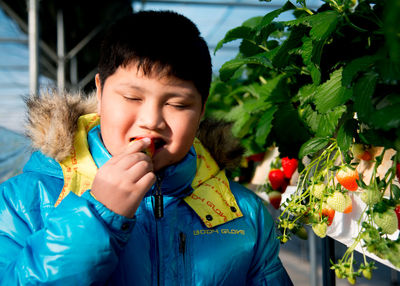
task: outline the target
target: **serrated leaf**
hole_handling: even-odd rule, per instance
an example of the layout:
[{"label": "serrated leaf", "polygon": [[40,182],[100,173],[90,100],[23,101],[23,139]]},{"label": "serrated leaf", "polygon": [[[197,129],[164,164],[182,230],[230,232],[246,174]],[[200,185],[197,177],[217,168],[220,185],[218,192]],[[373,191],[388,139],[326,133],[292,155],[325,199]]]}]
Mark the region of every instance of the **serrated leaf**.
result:
[{"label": "serrated leaf", "polygon": [[312,101],[316,90],[316,86],[311,84],[309,85],[305,85],[300,88],[297,94],[293,99],[295,101],[300,101],[301,105],[303,105]]},{"label": "serrated leaf", "polygon": [[249,27],[243,26],[239,26],[228,31],[225,36],[221,41],[219,41],[215,49],[214,50],[214,54],[226,43],[239,39],[244,39],[251,38],[252,33],[252,29]]},{"label": "serrated leaf", "polygon": [[319,121],[318,127],[316,135],[317,136],[319,137],[332,136],[336,129],[338,124],[338,122],[341,117],[346,110],[346,106],[342,105],[335,108],[333,110],[322,115]]},{"label": "serrated leaf", "polygon": [[323,149],[329,142],[329,137],[316,137],[309,140],[302,145],[299,152],[299,157],[300,159],[308,155],[313,154]]},{"label": "serrated leaf", "polygon": [[340,16],[341,15],[337,12],[333,10],[329,10],[323,12],[312,15],[308,20],[308,21],[312,28],[311,27],[310,35],[313,40],[319,41],[327,38],[335,29]]},{"label": "serrated leaf", "polygon": [[271,130],[272,126],[272,122],[275,113],[278,107],[274,106],[264,111],[261,117],[260,117],[256,127],[256,137],[255,141],[260,147],[264,147],[267,138]]},{"label": "serrated leaf", "polygon": [[377,80],[378,76],[374,73],[367,73],[357,81],[354,87],[354,93],[353,97],[354,103],[354,108],[357,113],[358,118],[366,123],[370,122],[370,116],[374,110],[372,103],[372,97],[374,93]]},{"label": "serrated leaf", "polygon": [[342,69],[338,69],[332,73],[329,80],[322,84],[318,87],[315,93],[315,103],[317,110],[321,113],[325,113],[337,106],[343,105],[349,98],[350,100],[352,90],[347,88],[343,87],[341,83],[342,73]]},{"label": "serrated leaf", "polygon": [[262,53],[255,56],[244,58],[235,59],[227,62],[223,64],[219,72],[220,72],[220,76],[221,80],[225,81],[229,80],[236,71],[237,70],[242,66],[246,64],[255,64],[270,68],[272,68],[272,66],[271,62],[268,58],[268,53]]},{"label": "serrated leaf", "polygon": [[351,144],[353,143],[353,137],[355,136],[353,135],[357,133],[357,121],[353,119],[350,119],[345,122],[339,129],[337,136],[337,142],[340,149],[344,152],[350,149]]}]

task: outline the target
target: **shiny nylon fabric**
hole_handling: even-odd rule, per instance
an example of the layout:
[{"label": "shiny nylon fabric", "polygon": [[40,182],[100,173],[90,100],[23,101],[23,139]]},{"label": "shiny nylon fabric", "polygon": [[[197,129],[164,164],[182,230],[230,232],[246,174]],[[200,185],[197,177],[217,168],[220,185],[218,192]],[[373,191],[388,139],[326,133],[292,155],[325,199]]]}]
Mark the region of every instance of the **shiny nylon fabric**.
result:
[{"label": "shiny nylon fabric", "polygon": [[[154,219],[151,194],[147,195],[140,206],[134,219],[128,219],[110,211],[86,192],[80,197],[72,193],[68,194],[55,209],[54,205],[64,185],[62,169],[58,163],[36,151],[32,156],[23,173],[0,186],[0,285],[206,285],[292,285],[278,258],[279,243],[275,236],[272,220],[260,201],[254,194],[237,184],[229,182],[230,188],[244,216],[212,228],[207,228],[197,214],[172,189],[164,198],[165,216],[159,220]],[[168,174],[172,178],[189,169],[194,170],[178,177],[185,182],[178,185],[181,190],[193,181],[196,156],[188,156]],[[95,162],[104,161],[105,149],[94,136],[94,140],[89,140],[90,150]],[[165,187],[173,188],[174,179],[170,179]]]}]

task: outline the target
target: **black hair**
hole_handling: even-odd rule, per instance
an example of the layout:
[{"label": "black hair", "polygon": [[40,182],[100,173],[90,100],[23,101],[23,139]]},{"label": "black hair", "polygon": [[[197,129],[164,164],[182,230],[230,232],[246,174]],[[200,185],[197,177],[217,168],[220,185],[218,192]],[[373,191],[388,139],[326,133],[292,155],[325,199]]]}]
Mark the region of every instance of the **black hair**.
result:
[{"label": "black hair", "polygon": [[124,17],[113,24],[106,34],[101,46],[98,70],[102,89],[106,79],[116,71],[120,66],[125,67],[132,63],[136,63],[138,68],[142,70],[145,75],[156,73],[163,75],[173,76],[182,80],[193,82],[201,96],[204,104],[208,96],[212,74],[211,57],[206,43],[195,24],[183,15],[170,11],[141,11]]}]

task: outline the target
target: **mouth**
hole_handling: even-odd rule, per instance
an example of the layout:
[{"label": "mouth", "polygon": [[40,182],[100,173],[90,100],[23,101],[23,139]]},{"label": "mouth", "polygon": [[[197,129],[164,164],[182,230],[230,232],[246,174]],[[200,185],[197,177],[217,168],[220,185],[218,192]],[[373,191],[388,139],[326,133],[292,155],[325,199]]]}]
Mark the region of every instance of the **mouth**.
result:
[{"label": "mouth", "polygon": [[[168,143],[163,139],[161,138],[147,137],[151,139],[154,146],[155,151],[156,151],[161,148]],[[137,139],[141,139],[145,137],[146,136],[141,136],[139,137],[134,137],[130,139],[130,143],[131,142]]]}]

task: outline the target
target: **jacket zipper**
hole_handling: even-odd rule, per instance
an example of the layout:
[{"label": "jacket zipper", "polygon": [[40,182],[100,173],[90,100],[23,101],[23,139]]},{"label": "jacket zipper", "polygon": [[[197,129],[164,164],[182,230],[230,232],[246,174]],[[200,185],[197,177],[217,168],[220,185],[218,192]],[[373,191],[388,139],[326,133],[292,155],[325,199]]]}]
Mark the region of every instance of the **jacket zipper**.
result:
[{"label": "jacket zipper", "polygon": [[155,243],[157,262],[156,261],[157,265],[156,267],[157,271],[157,285],[159,286],[161,285],[160,280],[160,265],[161,261],[160,254],[159,233],[159,219],[161,219],[162,218],[164,214],[163,209],[163,196],[161,192],[161,185],[162,179],[158,174],[156,177],[155,189],[153,194],[154,200],[153,211],[155,219],[156,235],[155,239]]}]

